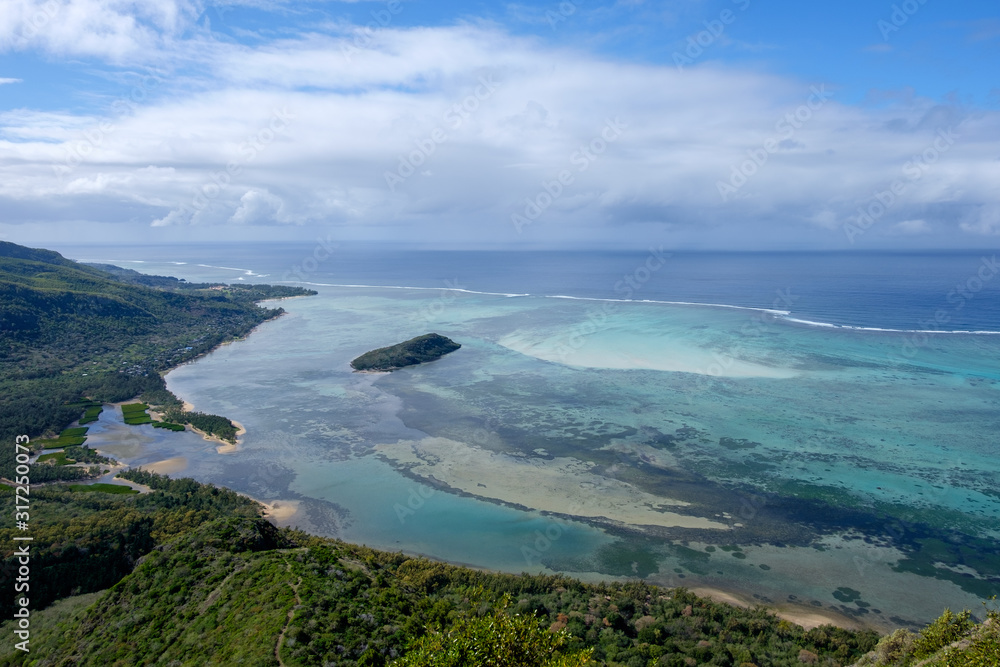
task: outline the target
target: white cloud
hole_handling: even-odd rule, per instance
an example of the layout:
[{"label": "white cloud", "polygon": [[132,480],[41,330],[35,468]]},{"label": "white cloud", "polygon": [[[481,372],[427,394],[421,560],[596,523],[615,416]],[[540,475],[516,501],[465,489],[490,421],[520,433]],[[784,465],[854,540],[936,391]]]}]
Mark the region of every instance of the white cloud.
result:
[{"label": "white cloud", "polygon": [[21,83],[23,79],[15,78],[0,78],[0,85],[19,83]]},{"label": "white cloud", "polygon": [[1000,235],[1000,203],[994,203],[982,206],[970,213],[967,219],[960,224],[962,230],[976,235],[991,236],[995,236]]},{"label": "white cloud", "polygon": [[95,56],[117,62],[148,57],[159,49],[163,41],[180,35],[193,24],[202,10],[201,3],[195,0],[5,0],[0,16],[0,51],[35,48],[57,55]]},{"label": "white cloud", "polygon": [[251,189],[241,196],[239,206],[229,220],[237,224],[269,224],[275,222],[288,222],[289,220],[283,216],[284,208],[284,202],[278,197],[265,190],[257,189]]},{"label": "white cloud", "polygon": [[897,233],[907,235],[915,235],[926,234],[930,232],[931,228],[927,221],[922,219],[916,219],[912,220],[906,220],[893,225],[892,230]]},{"label": "white cloud", "polygon": [[[673,230],[731,229],[731,238],[802,237],[823,244],[844,244],[843,225],[897,180],[907,185],[864,239],[937,232],[983,234],[1000,226],[981,212],[998,200],[1000,113],[968,114],[911,97],[874,109],[849,106],[834,98],[810,110],[811,85],[774,76],[705,66],[683,69],[622,63],[517,38],[496,29],[462,25],[450,28],[384,29],[358,50],[354,33],[282,39],[258,48],[200,40],[182,57],[197,60],[198,78],[162,82],[164,95],[121,116],[101,117],[19,110],[0,117],[0,201],[30,203],[36,215],[61,220],[68,210],[102,220],[143,221],[157,226],[198,225],[279,226],[321,224],[373,231],[391,224],[413,237],[558,242],[572,231],[645,244],[652,225]],[[157,15],[147,6],[142,21],[120,24],[118,54],[177,33],[195,5],[178,1]],[[510,218],[556,185],[563,170],[573,179],[519,236]],[[755,156],[762,162],[726,202],[718,187]],[[115,12],[145,3],[106,3],[103,21],[113,26]],[[939,128],[954,127],[958,138],[940,151]],[[616,117],[623,128],[613,142],[600,135]],[[276,130],[275,113],[284,110],[291,119]],[[914,171],[914,155],[935,158]]]}]

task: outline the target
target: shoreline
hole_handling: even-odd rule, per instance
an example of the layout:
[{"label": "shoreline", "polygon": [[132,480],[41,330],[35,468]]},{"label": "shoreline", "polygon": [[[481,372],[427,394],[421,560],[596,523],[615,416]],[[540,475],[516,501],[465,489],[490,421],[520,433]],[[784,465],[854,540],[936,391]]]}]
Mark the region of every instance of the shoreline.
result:
[{"label": "shoreline", "polygon": [[[879,624],[863,622],[832,610],[816,608],[801,604],[789,603],[763,603],[740,590],[709,586],[695,586],[687,589],[699,597],[719,603],[747,609],[762,607],[778,618],[802,627],[807,631],[825,625],[829,625],[852,631],[874,630],[884,635],[887,629]],[[308,520],[296,522],[297,518],[304,519],[300,500],[275,499],[267,501],[240,493],[262,506],[261,516],[279,528],[293,527],[304,523],[308,524]],[[501,570],[452,559],[444,559],[405,548],[392,550],[378,547],[369,547],[389,553],[398,553],[411,558],[419,558],[452,566],[466,568],[481,572],[493,572],[518,576],[517,572]],[[628,581],[629,577],[619,577],[612,575],[603,575],[596,579],[584,577],[585,573],[566,572],[551,570],[550,573],[587,583]],[[683,586],[666,586],[643,578],[643,582],[667,592]],[[361,546],[370,546],[362,541],[354,541],[318,536],[327,539],[335,539]],[[310,534],[315,534],[306,529],[299,528]]]},{"label": "shoreline", "polygon": [[759,606],[769,611],[779,618],[790,622],[809,630],[825,625],[833,625],[840,628],[857,631],[869,629],[884,632],[883,628],[871,623],[863,623],[838,612],[791,603],[762,603],[740,592],[716,587],[699,586],[688,589],[693,593],[716,602],[747,609]]},{"label": "shoreline", "polygon": [[[237,451],[240,437],[246,434],[247,430],[241,423],[232,419],[228,420],[237,428],[236,437],[236,443],[231,443],[216,435],[213,435],[199,429],[190,424],[184,424],[186,430],[190,430],[202,436],[204,440],[217,443],[217,452],[220,454],[227,454]],[[164,413],[149,408],[148,412],[152,418],[163,421]],[[182,409],[186,412],[196,412],[194,405],[187,401],[182,400]]]},{"label": "shoreline", "polygon": [[[718,602],[743,607],[761,606],[778,617],[801,626],[808,630],[826,624],[853,630],[870,628],[882,631],[876,626],[865,624],[828,610],[819,610],[788,604],[762,604],[740,591],[721,588],[699,587],[689,589],[699,596]],[[300,500],[271,499],[267,500],[241,493],[261,506],[261,517],[281,528],[304,525],[307,533],[318,534],[308,529],[310,525]],[[230,419],[237,429],[237,443],[233,444],[195,428],[188,423],[184,426],[201,435],[204,440],[217,443],[216,451],[220,454],[236,453],[240,439],[247,431],[241,423]],[[510,499],[484,497],[464,489],[452,487],[435,479],[422,476],[408,469],[406,477],[426,483],[438,481],[442,491],[479,498],[484,501],[504,505],[512,505]],[[439,558],[415,551],[401,549],[397,551],[407,556],[487,572],[505,572],[456,560]],[[257,325],[243,336],[222,342],[198,356],[160,373],[164,376],[176,368],[202,359],[221,347],[246,339],[262,324],[270,320],[266,320]],[[169,475],[176,460],[169,459],[140,467],[151,471]],[[592,522],[606,517],[581,517],[570,514],[566,515],[577,521]],[[185,411],[195,411],[194,404],[179,397]],[[390,371],[370,371],[353,371],[354,373],[380,375]],[[581,573],[560,573],[570,578],[582,580]],[[601,581],[620,581],[619,577],[605,575]],[[118,406],[139,400],[137,396],[132,400],[108,405]],[[669,592],[671,587],[648,582]],[[266,300],[280,300],[303,297],[294,296]],[[118,482],[137,488],[125,479]],[[150,415],[162,416],[151,409]],[[392,459],[384,452],[380,452],[385,458]],[[365,544],[359,541],[351,541],[352,544]],[[548,514],[560,514],[549,510]],[[393,466],[401,473],[399,466]],[[524,509],[538,509],[519,506]]]}]

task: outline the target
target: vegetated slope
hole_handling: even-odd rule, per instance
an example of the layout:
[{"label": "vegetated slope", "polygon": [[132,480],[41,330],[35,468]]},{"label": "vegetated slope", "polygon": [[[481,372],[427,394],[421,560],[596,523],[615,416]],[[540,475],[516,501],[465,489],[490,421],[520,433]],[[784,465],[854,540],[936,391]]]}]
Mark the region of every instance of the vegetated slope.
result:
[{"label": "vegetated slope", "polygon": [[[0,241],[0,443],[12,443],[16,435],[38,436],[57,432],[82,414],[80,405],[67,405],[84,397],[110,402],[125,400],[147,391],[158,404],[173,405],[177,399],[167,392],[160,373],[197,356],[227,340],[243,336],[260,323],[281,314],[283,310],[260,308],[253,301],[272,297],[316,293],[298,288],[261,286],[222,286],[206,288],[179,283],[172,289],[154,288],[120,280],[116,275],[68,260],[53,251],[31,249]],[[10,478],[11,446],[0,447],[0,476]]]},{"label": "vegetated slope", "polygon": [[460,348],[462,346],[446,337],[433,333],[429,333],[403,342],[398,344],[370,351],[358,357],[351,362],[351,366],[356,370],[379,371],[390,371],[405,367],[433,361]]},{"label": "vegetated slope", "polygon": [[[479,664],[443,661],[456,645],[492,646],[513,656],[504,665],[558,665],[559,660],[593,648],[594,665],[801,665],[802,657],[820,664],[848,664],[873,648],[878,635],[826,627],[808,631],[778,619],[762,608],[750,610],[709,602],[681,589],[669,591],[639,582],[591,586],[566,577],[495,574],[374,550],[289,530],[278,530],[263,520],[245,515],[197,523],[140,558],[134,570],[89,607],[55,627],[36,612],[39,630],[32,636],[31,655],[35,665],[143,665],[147,664],[262,665],[283,665],[387,665],[415,650],[421,661],[404,664]],[[154,526],[176,526],[182,510],[168,507],[164,496],[151,517]],[[109,496],[105,503],[131,509],[140,497]],[[22,657],[8,644],[0,665],[19,664]],[[192,497],[206,498],[210,488],[184,480],[170,483],[193,485]],[[528,660],[529,646],[541,644],[547,659]],[[206,520],[220,509],[211,504],[205,511]],[[523,622],[499,623],[502,618],[522,617]]]},{"label": "vegetated slope", "polygon": [[[199,484],[191,480],[173,480],[140,471],[122,474],[157,490],[153,493],[122,496],[117,494],[72,492],[68,486],[53,485],[32,488],[30,511],[30,590],[27,595],[31,609],[41,609],[63,597],[105,589],[113,585],[130,572],[138,559],[156,546],[188,532],[207,522],[227,517],[258,517],[261,509],[259,504],[232,491]],[[15,551],[24,542],[15,542],[12,537],[25,535],[9,521],[0,524],[0,551],[4,560],[0,572],[0,588],[13,592],[19,564]],[[12,618],[15,596],[0,596],[0,618]],[[13,490],[0,486],[0,501],[13,508]]]},{"label": "vegetated slope", "polygon": [[955,614],[949,610],[918,633],[913,633],[905,629],[901,629],[882,639],[875,649],[856,663],[856,667],[996,667],[1000,664],[1000,614],[994,605],[987,613],[985,622],[978,624],[972,621],[968,610]]}]

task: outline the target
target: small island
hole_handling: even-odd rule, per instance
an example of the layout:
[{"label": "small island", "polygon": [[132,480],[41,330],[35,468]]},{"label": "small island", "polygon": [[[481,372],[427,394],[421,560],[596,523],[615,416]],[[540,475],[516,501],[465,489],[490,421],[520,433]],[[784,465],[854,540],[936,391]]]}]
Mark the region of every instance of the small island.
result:
[{"label": "small island", "polygon": [[386,372],[433,361],[460,348],[462,346],[446,337],[433,333],[429,333],[392,346],[372,350],[354,359],[350,365],[355,371],[371,371]]}]

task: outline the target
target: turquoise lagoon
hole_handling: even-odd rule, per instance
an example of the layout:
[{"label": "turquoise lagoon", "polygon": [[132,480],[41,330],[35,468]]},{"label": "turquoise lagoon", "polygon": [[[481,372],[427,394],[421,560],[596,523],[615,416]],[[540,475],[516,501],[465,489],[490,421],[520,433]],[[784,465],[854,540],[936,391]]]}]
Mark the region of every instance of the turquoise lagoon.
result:
[{"label": "turquoise lagoon", "polygon": [[[1000,414],[1000,336],[810,326],[771,304],[741,308],[475,292],[443,288],[343,287],[312,280],[320,295],[281,302],[288,314],[168,375],[168,387],[201,410],[230,416],[248,429],[235,453],[218,453],[210,442],[141,430],[150,441],[131,450],[113,444],[109,451],[130,464],[182,456],[183,474],[298,508],[288,523],[346,540],[499,570],[563,572],[586,578],[639,577],[661,584],[727,589],[767,603],[806,605],[887,627],[926,622],[948,607],[981,610],[980,601],[1000,591],[1000,459],[997,449]],[[431,331],[454,338],[463,348],[437,362],[388,374],[352,374],[348,361],[367,350]],[[603,494],[633,492],[601,516],[567,511],[567,479],[599,505]],[[148,263],[139,270],[202,279],[234,278],[221,269]],[[687,523],[629,521],[641,510],[691,518]]]}]

